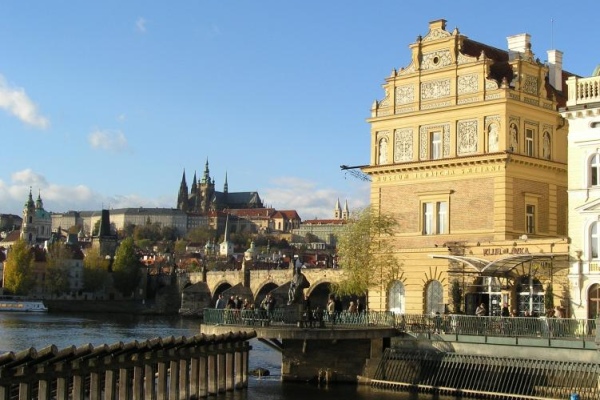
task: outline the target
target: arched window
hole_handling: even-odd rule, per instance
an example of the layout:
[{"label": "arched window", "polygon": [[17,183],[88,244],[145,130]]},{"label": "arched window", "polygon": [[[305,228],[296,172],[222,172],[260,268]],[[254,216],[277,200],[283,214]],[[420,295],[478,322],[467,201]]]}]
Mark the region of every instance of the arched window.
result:
[{"label": "arched window", "polygon": [[438,280],[433,280],[428,283],[426,287],[425,310],[424,309],[425,314],[433,314],[437,312],[444,313],[443,285]]},{"label": "arched window", "polygon": [[588,319],[594,319],[600,316],[600,284],[594,284],[590,286],[588,293]]},{"label": "arched window", "polygon": [[589,245],[590,253],[589,255],[591,259],[599,259],[600,239],[598,232],[598,222],[594,221],[590,226]]},{"label": "arched window", "polygon": [[388,296],[388,307],[389,311],[399,314],[405,313],[405,288],[403,283],[398,281],[394,281],[391,285],[389,289]]},{"label": "arched window", "polygon": [[600,154],[595,154],[590,158],[589,165],[589,185],[594,186],[600,186]]}]

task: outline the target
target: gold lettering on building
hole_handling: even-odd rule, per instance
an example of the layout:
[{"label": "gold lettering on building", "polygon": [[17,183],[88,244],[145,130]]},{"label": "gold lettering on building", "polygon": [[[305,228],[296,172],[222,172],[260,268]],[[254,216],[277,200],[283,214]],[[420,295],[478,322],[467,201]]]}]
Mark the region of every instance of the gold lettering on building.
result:
[{"label": "gold lettering on building", "polygon": [[514,247],[512,248],[493,248],[483,249],[483,256],[506,255],[508,255],[530,254],[530,253],[527,247],[521,248]]}]

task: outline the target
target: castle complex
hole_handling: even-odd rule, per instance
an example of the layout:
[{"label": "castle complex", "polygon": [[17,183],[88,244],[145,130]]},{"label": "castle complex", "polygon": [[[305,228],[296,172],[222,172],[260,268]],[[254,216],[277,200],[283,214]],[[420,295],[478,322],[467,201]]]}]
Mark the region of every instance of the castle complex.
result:
[{"label": "castle complex", "polygon": [[177,203],[177,209],[187,212],[195,213],[205,215],[211,211],[220,211],[226,209],[235,209],[262,208],[263,205],[258,192],[229,192],[228,187],[227,176],[226,175],[223,191],[221,192],[215,190],[215,181],[210,176],[208,160],[207,159],[202,179],[198,181],[195,173],[193,178],[191,187],[189,191],[186,180],[185,171],[184,171],[178,194]]}]

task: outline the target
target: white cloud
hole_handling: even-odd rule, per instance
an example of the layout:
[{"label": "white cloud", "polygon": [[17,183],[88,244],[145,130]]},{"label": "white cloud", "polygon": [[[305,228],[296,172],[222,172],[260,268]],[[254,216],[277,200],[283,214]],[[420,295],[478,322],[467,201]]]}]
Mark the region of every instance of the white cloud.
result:
[{"label": "white cloud", "polygon": [[292,177],[283,177],[271,181],[273,186],[260,191],[263,202],[267,206],[271,206],[277,209],[283,209],[296,210],[303,220],[316,218],[323,219],[331,219],[334,215],[334,206],[339,198],[342,208],[347,199],[350,211],[362,208],[368,205],[368,183],[359,186],[355,193],[349,195],[330,188],[320,188],[313,182],[298,178]]},{"label": "white cloud", "polygon": [[28,97],[23,88],[11,87],[6,81],[4,77],[0,74],[0,108],[4,109],[9,113],[15,116],[25,123],[32,126],[43,129],[47,128],[50,124],[48,119],[41,115],[40,115],[34,102]]},{"label": "white cloud", "polygon": [[98,129],[89,134],[88,141],[92,148],[111,151],[116,152],[124,151],[128,149],[128,143],[127,139],[123,133],[118,130],[114,131],[108,130],[98,130]]},{"label": "white cloud", "polygon": [[140,17],[136,20],[135,25],[138,32],[145,33],[147,29],[146,27],[147,21],[145,18],[141,17]]}]

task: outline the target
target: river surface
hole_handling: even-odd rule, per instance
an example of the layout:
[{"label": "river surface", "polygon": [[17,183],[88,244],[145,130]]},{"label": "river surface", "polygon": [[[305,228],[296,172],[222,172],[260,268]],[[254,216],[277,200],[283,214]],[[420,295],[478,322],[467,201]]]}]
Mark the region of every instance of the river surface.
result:
[{"label": "river surface", "polygon": [[[199,333],[199,320],[176,317],[150,316],[130,316],[114,314],[56,314],[0,313],[0,352],[25,350],[31,347],[40,350],[53,344],[60,349],[72,346],[112,344],[120,342],[143,341],[157,337],[182,336],[190,337]],[[257,340],[252,340],[249,364],[250,369],[261,367],[270,370],[270,376],[261,378],[250,378],[248,389],[220,395],[212,398],[234,400],[323,400],[328,399],[361,400],[371,399],[384,400],[453,400],[453,397],[403,393],[379,390],[366,387],[347,384],[322,387],[313,384],[293,383],[281,383],[280,378],[281,355]]]}]

